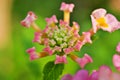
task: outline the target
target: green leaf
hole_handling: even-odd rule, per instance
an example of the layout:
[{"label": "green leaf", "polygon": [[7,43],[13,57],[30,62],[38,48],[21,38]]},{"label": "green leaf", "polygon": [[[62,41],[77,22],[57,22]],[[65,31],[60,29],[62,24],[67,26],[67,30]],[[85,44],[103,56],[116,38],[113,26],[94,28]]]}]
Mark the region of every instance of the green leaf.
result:
[{"label": "green leaf", "polygon": [[96,39],[100,38],[96,35],[94,35],[91,37],[92,41],[98,40]]},{"label": "green leaf", "polygon": [[43,71],[44,77],[43,75],[43,80],[57,80],[62,73],[62,72],[64,68],[64,64],[54,64],[54,62],[50,61],[52,62],[48,62],[45,66]]}]

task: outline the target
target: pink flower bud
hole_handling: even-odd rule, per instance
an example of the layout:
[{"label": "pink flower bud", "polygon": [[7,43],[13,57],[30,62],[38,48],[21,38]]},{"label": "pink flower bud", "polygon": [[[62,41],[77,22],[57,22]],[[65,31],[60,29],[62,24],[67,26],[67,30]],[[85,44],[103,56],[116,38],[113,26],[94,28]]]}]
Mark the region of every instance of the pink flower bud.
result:
[{"label": "pink flower bud", "polygon": [[35,52],[35,47],[33,47],[28,49],[25,51],[29,54],[31,54]]},{"label": "pink flower bud", "polygon": [[67,4],[64,2],[62,2],[60,10],[65,11],[72,12],[74,7],[74,4]]},{"label": "pink flower bud", "polygon": [[59,22],[61,27],[65,27],[68,26],[68,23],[62,20],[59,21],[61,22]]},{"label": "pink flower bud", "polygon": [[84,68],[85,65],[89,63],[92,63],[93,61],[91,57],[87,54],[86,55],[85,53],[83,58],[79,58],[79,57],[74,60],[79,64],[81,68]]},{"label": "pink flower bud", "polygon": [[42,43],[41,42],[40,37],[41,39],[42,33],[40,32],[35,32],[34,36],[35,34],[33,41],[34,42]]},{"label": "pink flower bud", "polygon": [[35,49],[35,47],[31,47],[33,48],[29,48],[26,52],[30,55],[30,60],[34,60],[39,58],[39,57],[36,52]]},{"label": "pink flower bud", "polygon": [[83,43],[92,43],[91,37],[91,33],[89,32],[84,32],[82,33],[84,38],[83,41]]},{"label": "pink flower bud", "polygon": [[83,44],[81,41],[77,41],[77,42],[74,47],[75,50],[79,51],[83,45]]},{"label": "pink flower bud", "polygon": [[68,54],[74,51],[75,50],[71,47],[67,48],[65,48],[64,51],[65,54]]},{"label": "pink flower bud", "polygon": [[57,55],[56,56],[55,64],[63,63],[67,63],[66,55],[61,56]]},{"label": "pink flower bud", "polygon": [[116,50],[119,54],[120,52],[120,42],[119,42],[116,48]]},{"label": "pink flower bud", "polygon": [[48,45],[45,49],[44,47],[44,51],[48,53],[50,55],[52,55],[54,52]]},{"label": "pink flower bud", "polygon": [[116,54],[114,55],[113,56],[113,63],[117,70],[120,71],[120,55]]},{"label": "pink flower bud", "polygon": [[21,25],[23,25],[25,27],[29,28],[34,21],[36,20],[37,16],[31,11],[29,12],[28,13],[28,14],[25,19],[21,21]]},{"label": "pink flower bud", "polygon": [[47,23],[47,25],[50,25],[54,23],[57,23],[58,21],[55,15],[54,14],[51,18],[47,18],[45,19]]}]

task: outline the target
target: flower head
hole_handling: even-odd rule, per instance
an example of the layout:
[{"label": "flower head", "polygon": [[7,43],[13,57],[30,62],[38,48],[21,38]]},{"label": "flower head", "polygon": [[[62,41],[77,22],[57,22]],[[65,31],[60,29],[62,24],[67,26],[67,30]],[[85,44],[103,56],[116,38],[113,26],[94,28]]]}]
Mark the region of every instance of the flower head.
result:
[{"label": "flower head", "polygon": [[[55,15],[49,18],[46,18],[46,22],[47,22],[45,29],[41,30],[35,23],[34,20],[36,20],[36,17],[34,13],[33,12],[29,13],[28,14],[26,18],[22,21],[22,26],[25,22],[25,26],[28,27],[33,26],[33,29],[35,29],[35,36],[33,40],[33,42],[35,42],[41,45],[43,45],[45,46],[43,50],[39,53],[35,51],[35,48],[31,48],[28,50],[27,51],[30,55],[31,60],[37,59],[42,57],[47,56],[56,55],[56,59],[54,63],[56,64],[67,63],[67,56],[73,57],[75,57],[71,55],[75,52],[73,51],[80,51],[80,50],[85,43],[92,43],[91,38],[91,34],[88,30],[88,32],[82,32],[84,33],[80,36],[79,32],[80,28],[79,24],[77,22],[73,22],[73,24],[71,27],[69,24],[70,16],[70,12],[72,12],[74,7],[74,4],[67,4],[63,2],[61,5],[61,6],[60,10],[64,11],[64,20],[61,20],[60,18],[59,24]],[[86,54],[85,54],[83,58],[79,58],[79,57],[72,59],[80,65],[80,67],[84,68],[84,66],[88,63],[92,62],[92,58]]]},{"label": "flower head", "polygon": [[106,31],[111,32],[112,32],[120,28],[120,22],[118,22],[118,20],[111,14],[107,14],[105,9],[99,8],[101,9],[97,9],[92,12],[91,17],[92,22],[93,26],[94,33],[96,33],[96,31],[100,28]]}]

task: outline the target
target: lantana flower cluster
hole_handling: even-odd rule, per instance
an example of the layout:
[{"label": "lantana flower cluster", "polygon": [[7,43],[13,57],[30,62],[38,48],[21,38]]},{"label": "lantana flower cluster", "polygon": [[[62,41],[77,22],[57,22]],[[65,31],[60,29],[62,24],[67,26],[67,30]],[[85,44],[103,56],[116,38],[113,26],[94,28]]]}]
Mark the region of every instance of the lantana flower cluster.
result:
[{"label": "lantana flower cluster", "polygon": [[44,45],[45,47],[41,52],[37,52],[35,48],[36,47],[29,48],[27,51],[27,52],[30,56],[30,60],[33,60],[47,56],[56,55],[56,59],[54,63],[57,64],[63,63],[67,63],[67,57],[68,55],[71,59],[79,64],[81,68],[85,68],[83,67],[88,63],[89,63],[93,62],[92,58],[87,54],[83,54],[85,55],[81,58],[74,54],[75,51],[80,51],[81,47],[87,43],[92,43],[91,36],[95,34],[99,29],[102,29],[109,32],[112,32],[120,28],[120,22],[111,14],[107,14],[105,9],[102,9],[102,8],[94,10],[91,15],[92,25],[93,26],[90,30],[86,32],[82,32],[82,35],[79,34],[80,27],[78,23],[74,21],[72,24],[72,26],[70,26],[70,14],[73,10],[74,6],[74,4],[66,4],[64,1],[61,5],[60,10],[63,11],[64,15],[64,19],[62,21],[62,19],[58,21],[56,16],[54,14],[52,17],[48,18],[45,19],[47,23],[45,29],[43,30],[42,31],[35,22],[35,21],[37,18],[37,16],[32,11],[28,12],[28,13],[25,19],[21,21],[21,23],[24,27],[28,28],[32,27],[35,30],[33,42],[35,42],[41,45]]}]

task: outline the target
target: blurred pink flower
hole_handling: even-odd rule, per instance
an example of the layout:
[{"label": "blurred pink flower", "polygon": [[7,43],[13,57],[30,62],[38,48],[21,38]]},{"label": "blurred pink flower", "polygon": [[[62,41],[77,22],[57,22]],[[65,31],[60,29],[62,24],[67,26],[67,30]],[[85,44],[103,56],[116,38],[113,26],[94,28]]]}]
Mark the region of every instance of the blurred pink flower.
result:
[{"label": "blurred pink flower", "polygon": [[86,43],[92,43],[91,37],[91,33],[89,32],[84,32],[82,33],[84,38],[83,41],[84,45]]},{"label": "blurred pink flower", "polygon": [[56,17],[56,15],[54,15],[50,18],[47,18],[45,19],[47,23],[47,25],[50,25],[54,23],[57,23],[58,21]]},{"label": "blurred pink flower", "polygon": [[36,20],[37,16],[31,11],[29,12],[28,13],[25,19],[21,21],[21,24],[25,27],[29,28],[34,21]]},{"label": "blurred pink flower", "polygon": [[72,12],[74,7],[74,4],[67,4],[64,2],[62,2],[60,10],[65,11]]},{"label": "blurred pink flower", "polygon": [[76,58],[75,61],[79,64],[81,68],[84,68],[85,65],[89,63],[92,63],[93,61],[91,57],[87,54],[86,55],[85,53],[83,58]]},{"label": "blurred pink flower", "polygon": [[96,31],[100,28],[106,31],[111,32],[112,32],[120,28],[120,22],[111,14],[107,14],[105,9],[99,8],[101,9],[97,9],[92,12],[91,17],[92,22],[93,26],[94,33],[96,33]]},{"label": "blurred pink flower", "polygon": [[61,56],[57,55],[56,56],[55,64],[62,63],[67,63],[66,55]]},{"label": "blurred pink flower", "polygon": [[38,59],[39,57],[40,56],[36,54],[35,47],[31,47],[33,48],[29,48],[26,52],[30,55],[30,60]]}]

